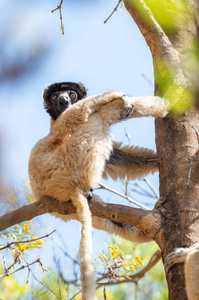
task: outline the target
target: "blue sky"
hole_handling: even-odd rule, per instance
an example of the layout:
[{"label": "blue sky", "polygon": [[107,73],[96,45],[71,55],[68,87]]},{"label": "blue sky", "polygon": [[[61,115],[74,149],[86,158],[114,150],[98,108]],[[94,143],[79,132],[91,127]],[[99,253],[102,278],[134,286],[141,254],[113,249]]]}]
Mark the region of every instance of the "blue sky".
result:
[{"label": "blue sky", "polygon": [[[63,8],[63,16],[66,38],[62,36],[60,28],[59,11],[51,13],[51,9],[55,8],[59,1],[38,1],[12,0],[8,1],[2,0],[0,4],[0,37],[8,55],[10,61],[17,55],[20,59],[29,55],[35,42],[50,48],[41,64],[37,66],[34,72],[12,83],[5,83],[0,85],[0,104],[1,108],[0,129],[2,148],[2,176],[6,184],[15,187],[18,191],[22,190],[24,182],[28,183],[28,161],[31,149],[38,140],[48,134],[49,128],[49,117],[44,110],[41,96],[46,84],[61,81],[81,81],[88,87],[88,95],[99,94],[108,91],[122,91],[132,96],[143,95],[153,95],[153,70],[151,52],[133,20],[124,7],[116,12],[106,24],[103,23],[117,4],[117,1],[64,1]],[[115,140],[128,144],[125,131],[129,134],[134,145],[155,149],[154,134],[154,118],[143,118],[121,123],[113,127],[112,132]],[[73,230],[77,235],[77,239],[69,242],[73,244],[71,249],[78,247],[78,225],[74,222],[63,224],[57,219],[49,224],[48,217],[43,217],[44,223],[48,223],[48,233],[56,227],[60,232]],[[109,193],[98,192],[103,198],[116,203],[128,204],[127,202]],[[109,181],[105,184],[121,191],[123,185],[119,182]],[[103,234],[95,233],[96,247],[99,251]],[[156,189],[158,189],[158,174],[148,177]],[[135,195],[136,199],[151,202]],[[47,261],[46,253],[43,258]]]}]

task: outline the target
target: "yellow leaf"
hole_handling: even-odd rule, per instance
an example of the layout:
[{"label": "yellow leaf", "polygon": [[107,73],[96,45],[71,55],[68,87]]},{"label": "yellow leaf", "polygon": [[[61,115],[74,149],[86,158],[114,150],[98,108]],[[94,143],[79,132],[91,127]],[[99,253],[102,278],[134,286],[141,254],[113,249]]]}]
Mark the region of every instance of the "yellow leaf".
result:
[{"label": "yellow leaf", "polygon": [[36,241],[36,242],[41,245],[45,244],[44,243],[43,240],[39,239]]},{"label": "yellow leaf", "polygon": [[135,266],[133,265],[131,265],[130,268],[132,272],[135,272]]},{"label": "yellow leaf", "polygon": [[136,256],[136,264],[139,266],[143,266],[143,264],[141,258],[138,256]]},{"label": "yellow leaf", "polygon": [[19,251],[23,253],[26,249],[26,247],[25,247],[20,243],[16,243],[17,249]]},{"label": "yellow leaf", "polygon": [[23,226],[23,231],[26,232],[28,232],[26,233],[30,235],[30,231],[28,226],[29,225],[25,224]]},{"label": "yellow leaf", "polygon": [[115,247],[111,245],[107,247],[110,249],[115,249]]}]

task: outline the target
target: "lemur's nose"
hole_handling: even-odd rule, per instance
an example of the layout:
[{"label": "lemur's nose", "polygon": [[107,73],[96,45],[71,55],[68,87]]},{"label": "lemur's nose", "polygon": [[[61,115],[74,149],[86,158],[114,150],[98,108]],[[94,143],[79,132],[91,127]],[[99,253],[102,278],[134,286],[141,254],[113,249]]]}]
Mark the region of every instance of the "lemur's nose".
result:
[{"label": "lemur's nose", "polygon": [[69,104],[69,101],[67,97],[62,97],[64,96],[60,97],[59,102],[62,106],[63,105]]}]

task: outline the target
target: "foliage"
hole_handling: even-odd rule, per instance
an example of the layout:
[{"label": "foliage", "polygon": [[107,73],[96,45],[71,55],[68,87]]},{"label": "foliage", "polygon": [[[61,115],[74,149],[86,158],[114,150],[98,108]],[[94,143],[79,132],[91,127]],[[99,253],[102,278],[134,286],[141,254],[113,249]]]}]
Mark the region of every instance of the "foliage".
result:
[{"label": "foliage", "polygon": [[189,1],[187,0],[158,0],[160,1],[152,0],[145,0],[146,3],[151,10],[155,18],[162,28],[167,31],[171,31],[179,29],[182,25],[183,27],[189,19],[189,15],[190,11],[189,6]]},{"label": "foliage", "polygon": [[[95,261],[97,265],[96,270],[98,277],[97,283],[101,288],[97,291],[98,299],[104,299],[105,294],[107,299],[130,299],[135,294],[142,299],[160,299],[160,294],[162,299],[166,299],[166,286],[161,263],[158,264],[146,274],[144,278],[134,281],[131,280],[130,275],[136,271],[138,271],[146,265],[153,254],[158,249],[154,242],[146,245],[136,245],[115,236],[105,248],[101,250],[98,259]],[[41,280],[36,279],[40,284],[35,283],[31,286],[22,284],[20,279],[24,277],[23,273],[18,273],[14,276],[5,277],[0,279],[0,287],[3,292],[3,297],[14,300],[18,298],[22,300],[33,299],[73,299],[73,294],[76,300],[82,299],[78,293],[79,287],[75,282],[65,281],[62,277],[58,267],[56,271],[50,270],[44,273]],[[33,249],[42,247],[43,242],[40,238],[34,241],[35,237],[31,237],[31,231],[28,225],[26,224],[20,226],[18,225],[9,231],[4,232],[3,237],[8,242],[7,249],[13,254],[14,263],[6,269],[10,273],[14,265],[17,270],[17,264],[21,265],[24,260],[24,255],[29,256],[29,251]],[[111,284],[113,284],[124,279],[129,279],[129,283],[111,286]],[[103,286],[105,282],[109,282],[110,286],[105,287],[102,292]],[[1,274],[6,271],[5,268],[1,267]],[[41,262],[42,271],[46,271]],[[27,257],[25,261],[27,264]]]},{"label": "foliage", "polygon": [[[183,73],[183,64],[186,63],[182,61],[180,66],[182,69],[179,74],[179,69],[172,67],[166,62],[160,59],[156,59],[154,64],[154,68],[157,85],[159,90],[157,91],[159,95],[163,96],[169,101],[171,109],[170,110],[170,115],[180,114],[185,112],[195,105],[194,99],[193,88],[189,82],[184,82],[183,76],[182,71]],[[195,47],[194,47],[190,49],[191,54],[192,53],[191,57],[193,60]],[[190,57],[186,56],[187,60],[190,61]]]},{"label": "foliage", "polygon": [[106,254],[102,249],[100,252],[99,259],[96,261],[102,265],[104,269],[104,273],[102,277],[102,279],[108,278],[110,282],[111,281],[117,280],[123,278],[128,278],[130,281],[130,274],[136,270],[135,266],[142,266],[143,264],[141,259],[140,256],[134,256],[134,253],[126,254],[125,253],[125,247],[123,250],[122,244],[123,246],[123,242],[122,239],[120,243],[116,242],[116,243],[113,242],[110,246],[106,247],[108,248],[108,253]]},{"label": "foliage", "polygon": [[8,242],[6,246],[3,246],[0,250],[5,247],[9,248],[12,252],[14,260],[18,260],[21,261],[23,254],[29,250],[31,250],[34,248],[42,248],[43,242],[43,240],[39,239],[35,236],[31,237],[31,233],[28,225],[26,224],[22,224],[24,225],[18,225],[14,226],[14,228],[6,230],[0,235]]},{"label": "foliage", "polygon": [[[132,244],[132,243],[115,236],[110,246],[107,246],[108,249],[105,254],[104,251],[100,251],[100,258],[103,252],[103,258],[99,261],[102,265],[107,260],[107,268],[109,271],[109,275],[115,274],[115,279],[113,275],[108,278],[112,282],[116,281],[116,278],[121,280],[123,276],[127,278],[135,271],[134,266],[137,272],[145,266],[146,266],[153,254],[158,250],[158,246],[153,242],[144,245]],[[160,299],[164,300],[168,299],[167,292],[167,288],[163,266],[160,260],[154,267],[147,272],[143,278],[138,278],[132,282],[130,279],[129,283],[124,283],[116,285],[106,287],[103,293],[107,293],[106,294],[107,299],[122,300],[139,299],[156,300]],[[129,263],[127,269],[122,267],[122,263],[120,260],[125,261],[126,259]],[[98,292],[98,296],[99,300],[104,299],[102,295],[102,288]],[[119,271],[117,271],[117,263],[114,262],[115,258],[118,263]],[[115,267],[114,272],[111,270]],[[131,272],[127,271],[132,268]],[[98,273],[98,268],[96,270]]]}]

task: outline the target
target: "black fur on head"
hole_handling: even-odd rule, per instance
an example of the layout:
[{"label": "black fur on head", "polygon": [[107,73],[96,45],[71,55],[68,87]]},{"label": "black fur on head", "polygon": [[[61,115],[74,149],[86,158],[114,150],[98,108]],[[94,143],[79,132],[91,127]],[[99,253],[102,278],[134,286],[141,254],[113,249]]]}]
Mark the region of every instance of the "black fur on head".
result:
[{"label": "black fur on head", "polygon": [[86,97],[87,93],[87,91],[85,87],[82,83],[67,82],[63,82],[59,83],[55,83],[50,85],[47,85],[42,96],[43,96],[44,102],[44,106],[47,111],[55,121],[58,116],[55,111],[54,107],[51,101],[51,95],[56,92],[67,91],[74,91],[77,93],[78,97],[77,101],[81,100]]}]

